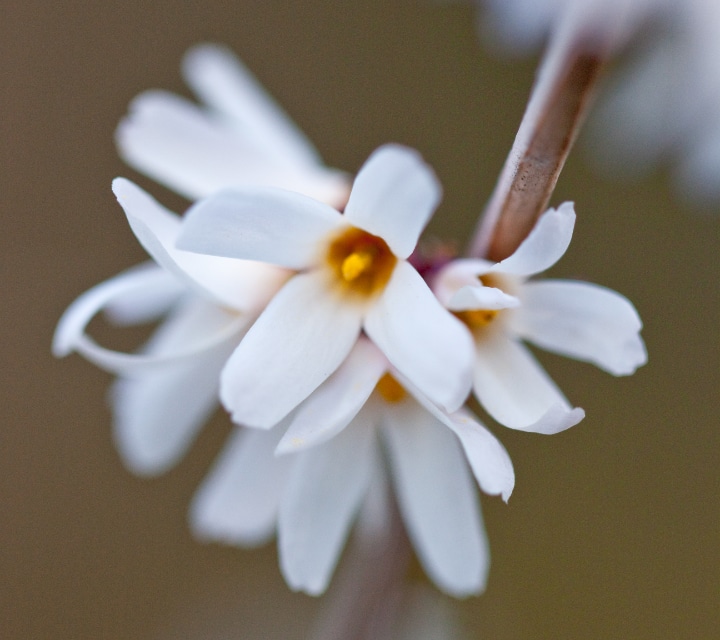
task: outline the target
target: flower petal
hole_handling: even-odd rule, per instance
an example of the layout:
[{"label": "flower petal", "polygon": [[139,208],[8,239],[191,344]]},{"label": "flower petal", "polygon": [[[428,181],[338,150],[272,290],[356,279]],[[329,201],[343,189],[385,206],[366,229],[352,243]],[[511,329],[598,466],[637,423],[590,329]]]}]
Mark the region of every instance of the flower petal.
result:
[{"label": "flower petal", "polygon": [[281,570],[289,586],[295,590],[302,590],[313,595],[321,594],[326,588],[351,525],[367,490],[375,462],[374,458],[375,434],[372,423],[367,423],[368,412],[362,412],[351,425],[331,440],[311,449],[292,456],[294,464],[280,508],[278,527],[278,538]]},{"label": "flower petal", "polygon": [[138,283],[137,287],[131,289],[125,294],[120,293],[106,303],[103,309],[106,316],[113,324],[121,326],[128,326],[156,321],[169,311],[182,295],[187,293],[187,287],[172,274],[152,262],[147,262],[147,267],[156,272],[157,277],[149,277]]},{"label": "flower petal", "polygon": [[410,400],[399,405],[389,406],[384,416],[388,426],[384,429],[399,506],[410,537],[426,572],[441,589],[454,596],[461,597],[480,592],[485,586],[489,565],[489,550],[481,519],[476,491],[461,449],[456,439],[438,420],[419,405]]},{"label": "flower petal", "polygon": [[383,145],[373,152],[360,170],[355,180],[345,211],[348,220],[353,224],[375,235],[382,237],[397,256],[404,259],[411,255],[421,233],[441,199],[442,189],[433,171],[416,151],[399,145]]},{"label": "flower petal", "polygon": [[328,440],[346,427],[362,408],[381,377],[387,368],[387,362],[377,348],[368,340],[361,338],[346,359],[329,379],[322,384],[302,405],[296,413],[286,433],[280,441],[276,453],[280,454],[298,451]]},{"label": "flower petal", "polygon": [[269,432],[240,428],[236,429],[195,495],[191,504],[189,516],[193,532],[199,539],[243,546],[253,546],[262,544],[271,538],[275,531],[281,496],[286,486],[293,458],[276,458],[272,453],[284,429],[282,424]]},{"label": "flower petal", "polygon": [[[123,460],[130,470],[137,474],[150,475],[162,473],[184,454],[202,425],[217,406],[220,371],[240,337],[239,333],[234,340],[228,341],[193,358],[156,368],[136,378],[120,378],[112,387],[111,401],[113,406],[115,439]],[[185,302],[156,331],[143,349],[143,354],[159,358],[177,353],[203,333],[212,334],[222,332],[229,319],[226,312],[196,298]]]},{"label": "flower petal", "polygon": [[454,294],[449,303],[448,309],[456,311],[479,309],[488,310],[499,310],[503,309],[514,308],[520,305],[520,301],[517,297],[509,295],[497,288],[478,285],[464,286]]},{"label": "flower petal", "polygon": [[321,162],[318,152],[295,124],[264,89],[251,73],[231,51],[225,47],[211,44],[201,44],[190,49],[183,60],[183,71],[187,83],[204,102],[231,120],[246,133],[259,139],[280,158],[284,158],[296,164],[314,166]]},{"label": "flower petal", "polygon": [[648,360],[645,346],[639,334],[643,324],[631,302],[615,291],[591,283],[554,280],[526,283],[523,289],[523,312],[515,314],[512,326],[520,335],[545,349],[571,357],[590,362],[615,375],[629,375]]},{"label": "flower petal", "polygon": [[405,261],[399,261],[385,290],[367,313],[364,329],[396,369],[434,402],[450,410],[458,408],[465,401],[471,385],[472,353],[472,338],[463,324],[442,307],[415,269]]},{"label": "flower petal", "polygon": [[273,299],[251,328],[226,365],[221,378],[221,400],[237,424],[269,429],[293,409],[332,374],[347,356],[358,338],[361,319],[359,310],[328,294],[324,273],[311,272],[294,276]]},{"label": "flower petal", "polygon": [[479,276],[486,274],[494,265],[494,263],[479,259],[454,259],[440,269],[432,282],[432,289],[444,307],[449,308],[450,301],[457,291],[466,286],[474,286],[479,284]]},{"label": "flower petal", "polygon": [[344,223],[341,214],[331,207],[300,194],[282,190],[262,189],[248,189],[241,192],[223,191],[197,203],[187,212],[177,244],[178,248],[197,253],[234,258],[242,258],[266,262],[294,269],[303,269],[313,264],[321,257],[325,238]]},{"label": "flower petal", "polygon": [[162,91],[149,91],[140,95],[131,103],[129,115],[120,123],[116,132],[116,141],[121,155],[127,163],[192,200],[203,198],[222,189],[255,186],[278,187],[297,191],[332,204],[345,203],[349,189],[349,179],[341,172],[307,164],[298,165],[287,158],[280,158],[276,149],[265,139],[259,137],[253,127],[243,128],[234,127],[233,123],[214,115],[179,97]]},{"label": "flower petal", "polygon": [[584,411],[578,408],[572,409],[562,393],[526,348],[519,343],[501,334],[497,333],[488,339],[477,342],[477,356],[474,381],[474,390],[478,399],[488,413],[501,424],[514,429],[547,434],[557,433],[575,425],[584,417]]},{"label": "flower petal", "polygon": [[209,350],[222,347],[225,342],[233,340],[244,328],[248,321],[245,317],[227,315],[225,325],[216,332],[204,331],[179,347],[177,352],[158,355],[149,353],[131,354],[116,351],[102,347],[85,333],[85,329],[94,316],[117,297],[126,297],[138,290],[144,291],[150,279],[164,279],[167,275],[151,265],[141,265],[95,286],[77,298],[66,310],[58,323],[53,340],[53,352],[56,357],[63,357],[75,350],[101,368],[114,373],[133,375],[191,359]]},{"label": "flower petal", "polygon": [[556,210],[551,208],[542,215],[529,235],[512,255],[494,266],[490,271],[494,271],[522,276],[529,276],[544,271],[553,265],[563,256],[571,241],[576,216],[573,207],[573,203],[565,202]]},{"label": "flower petal", "polygon": [[175,249],[175,243],[180,232],[180,218],[163,207],[148,194],[128,180],[118,178],[113,183],[113,190],[125,212],[131,227],[141,244],[156,261],[202,296],[208,297],[232,308],[247,311],[257,311],[264,306],[288,276],[286,271],[258,263],[188,253]]}]

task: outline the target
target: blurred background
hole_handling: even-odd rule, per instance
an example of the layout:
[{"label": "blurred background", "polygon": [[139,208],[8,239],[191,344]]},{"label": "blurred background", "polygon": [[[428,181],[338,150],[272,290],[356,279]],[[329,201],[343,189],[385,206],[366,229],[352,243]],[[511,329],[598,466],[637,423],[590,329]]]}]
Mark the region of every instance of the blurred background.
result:
[{"label": "blurred background", "polygon": [[[478,39],[473,8],[410,0],[276,2],[267,0],[48,3],[4,2],[0,24],[0,153],[2,352],[0,443],[0,616],[3,638],[204,638],[304,638],[320,602],[288,591],[279,573],[274,545],[250,551],[196,543],[186,527],[186,505],[229,431],[228,418],[219,412],[182,463],[162,478],[139,480],[124,469],[114,449],[105,394],[111,378],[77,356],[56,362],[49,353],[53,329],[64,308],[84,290],[145,258],[111,192],[110,182],[118,174],[136,180],[169,207],[181,212],[188,203],[125,167],[116,154],[112,135],[130,100],[144,89],[159,87],[188,95],[179,75],[180,58],[190,45],[207,40],[231,46],[315,143],[329,164],[355,172],[375,146],[391,140],[417,147],[437,170],[446,196],[428,232],[464,245],[489,194],[514,137],[531,86],[536,60],[510,60],[487,54]],[[589,172],[581,139],[563,175],[551,204],[574,199],[578,216],[573,244],[551,275],[586,279],[617,289],[634,301],[644,321],[650,363],[628,379],[615,379],[587,365],[543,354],[539,357],[573,403],[586,409],[587,419],[570,431],[551,437],[513,432],[488,422],[513,456],[518,482],[509,504],[482,497],[494,562],[485,595],[455,604],[470,638],[526,640],[565,638],[711,638],[720,627],[719,342],[720,216],[682,207],[667,188],[664,174],[638,182],[608,182]]]}]

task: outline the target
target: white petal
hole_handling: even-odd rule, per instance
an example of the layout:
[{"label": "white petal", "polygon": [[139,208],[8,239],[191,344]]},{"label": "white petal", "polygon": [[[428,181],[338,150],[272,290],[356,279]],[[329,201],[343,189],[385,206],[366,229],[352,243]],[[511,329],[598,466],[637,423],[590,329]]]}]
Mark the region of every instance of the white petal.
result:
[{"label": "white petal", "polygon": [[354,422],[335,438],[314,448],[292,456],[294,467],[281,503],[278,526],[279,549],[281,569],[288,584],[293,590],[302,590],[316,596],[326,589],[352,522],[366,493],[374,465],[375,432],[372,425],[364,423],[362,411]]},{"label": "white petal", "polygon": [[614,375],[629,375],[648,360],[645,347],[639,334],[642,324],[637,312],[628,299],[612,290],[589,283],[552,280],[526,283],[522,290],[523,304],[522,313],[517,313],[513,319],[513,327],[519,334],[543,348],[578,359],[591,362]]},{"label": "white petal", "polygon": [[524,346],[499,332],[485,340],[478,342],[474,384],[474,390],[478,399],[488,413],[499,422],[508,427],[519,430],[548,434],[557,433],[577,424],[584,416],[583,410],[578,408],[572,409],[561,392],[528,350]]},{"label": "white petal", "polygon": [[296,413],[289,428],[279,443],[277,450],[278,454],[298,451],[328,440],[347,426],[363,406],[387,368],[387,362],[377,348],[368,340],[360,339],[347,358],[332,376],[313,392]]},{"label": "white petal", "polygon": [[501,290],[493,287],[487,287],[479,285],[464,286],[454,294],[448,305],[449,310],[457,311],[478,309],[489,310],[498,310],[518,307],[520,303],[518,298],[507,294]]},{"label": "white petal", "polygon": [[495,263],[479,259],[455,259],[442,267],[432,281],[432,288],[442,305],[449,309],[450,301],[457,291],[466,286],[474,286],[478,284],[480,276],[489,272]]},{"label": "white petal", "polygon": [[321,253],[325,247],[325,240],[335,229],[344,224],[341,214],[331,207],[296,193],[281,190],[263,189],[248,189],[241,192],[224,191],[197,203],[187,212],[177,244],[178,248],[198,253],[235,258],[242,258],[267,262],[294,269],[304,269],[323,257]]},{"label": "white petal", "polygon": [[347,218],[355,225],[375,235],[382,237],[397,256],[404,259],[412,253],[420,235],[441,199],[442,189],[433,171],[415,150],[397,145],[384,145],[372,153],[357,175],[345,211]]},{"label": "white petal", "polygon": [[386,413],[387,427],[384,431],[391,460],[391,467],[400,509],[410,537],[426,572],[441,589],[452,595],[460,597],[480,592],[485,586],[489,564],[489,551],[481,520],[476,491],[461,449],[455,437],[432,415],[411,400],[400,405],[388,406]]},{"label": "white petal", "polygon": [[142,353],[130,354],[116,351],[102,347],[84,332],[93,317],[116,298],[132,295],[133,291],[146,288],[148,278],[157,279],[166,277],[154,267],[143,266],[126,271],[88,290],[74,301],[65,312],[58,323],[53,340],[53,352],[56,357],[62,357],[76,351],[101,368],[114,373],[133,375],[191,359],[209,350],[221,348],[224,343],[234,338],[249,321],[244,317],[227,315],[225,325],[216,331],[203,330],[186,343],[179,346],[177,352],[159,355]]},{"label": "white petal", "polygon": [[148,194],[128,180],[118,178],[113,183],[113,190],[126,214],[132,230],[148,253],[162,266],[198,293],[237,310],[257,311],[268,301],[287,277],[287,273],[279,269],[249,261],[242,261],[188,253],[176,249],[175,244],[180,231],[180,218],[163,207]]},{"label": "white petal", "polygon": [[342,172],[306,165],[299,165],[277,155],[277,150],[264,139],[252,127],[242,130],[235,128],[228,122],[177,96],[162,91],[149,91],[138,96],[130,106],[130,113],[120,124],[116,132],[116,140],[121,155],[132,166],[192,200],[208,196],[221,189],[266,186],[295,190],[326,202],[339,205],[346,200],[350,182]]},{"label": "white petal", "polygon": [[566,202],[556,209],[550,209],[542,215],[529,235],[512,255],[494,266],[492,271],[523,276],[529,276],[544,271],[553,265],[563,256],[571,241],[575,220],[575,214],[572,203]]},{"label": "white petal", "polygon": [[186,81],[204,102],[226,116],[234,120],[234,124],[261,141],[277,155],[300,165],[318,165],[321,161],[319,155],[310,142],[278,105],[266,92],[251,73],[228,48],[210,44],[196,46],[189,50],[183,62],[183,69]]},{"label": "white petal", "polygon": [[[162,473],[184,454],[202,425],[217,406],[220,371],[240,337],[239,333],[235,340],[226,342],[191,359],[156,368],[136,378],[121,378],[113,385],[111,397],[114,416],[114,434],[118,448],[125,463],[132,472],[145,475]],[[194,298],[183,305],[161,325],[144,348],[142,353],[159,358],[179,352],[201,332],[210,334],[222,331],[228,320],[228,313]]]},{"label": "white petal", "polygon": [[190,522],[194,533],[199,539],[243,546],[252,546],[264,543],[274,534],[282,493],[287,484],[292,458],[277,459],[272,453],[284,428],[282,424],[269,432],[240,428],[236,429],[194,497],[190,509]]},{"label": "white petal", "polygon": [[471,337],[465,326],[442,307],[415,269],[405,261],[399,261],[385,290],[367,314],[364,327],[369,336],[378,346],[392,364],[397,369],[434,402],[453,411],[462,404],[468,395],[471,383],[472,354],[473,350]]},{"label": "white petal", "polygon": [[149,269],[155,270],[157,277],[145,280],[137,287],[128,291],[125,295],[119,294],[107,303],[104,308],[105,315],[114,325],[128,326],[155,321],[167,313],[183,294],[187,293],[187,288],[175,276],[164,269],[153,263],[147,263]]},{"label": "white petal", "polygon": [[291,411],[333,373],[350,352],[360,333],[360,311],[327,293],[324,273],[311,273],[294,276],[273,299],[251,328],[226,365],[221,378],[221,400],[236,423],[261,428],[270,428]]}]

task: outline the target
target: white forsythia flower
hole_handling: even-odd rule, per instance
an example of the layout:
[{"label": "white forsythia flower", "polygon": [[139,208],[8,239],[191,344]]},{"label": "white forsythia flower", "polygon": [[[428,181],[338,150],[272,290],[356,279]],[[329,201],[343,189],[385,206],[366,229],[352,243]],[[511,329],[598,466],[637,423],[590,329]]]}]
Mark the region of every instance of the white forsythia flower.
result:
[{"label": "white forsythia flower", "polygon": [[511,428],[549,434],[566,429],[578,423],[584,416],[582,409],[572,408],[564,396],[521,341],[527,340],[545,349],[577,359],[590,362],[615,375],[629,375],[647,361],[645,346],[639,334],[642,324],[634,307],[626,298],[611,290],[590,283],[561,280],[527,280],[556,263],[566,251],[573,233],[575,214],[571,203],[565,203],[556,210],[550,209],[541,216],[532,232],[511,256],[498,263],[477,259],[454,260],[438,273],[434,286],[439,299],[469,326],[475,339],[474,393],[487,412],[499,422]]},{"label": "white forsythia flower", "polygon": [[[58,356],[77,350],[93,362],[119,375],[111,394],[116,442],[125,464],[135,473],[152,474],[163,472],[182,455],[211,411],[216,408],[220,371],[252,320],[287,276],[284,271],[248,262],[230,261],[178,252],[173,248],[180,220],[130,182],[119,180],[112,186],[138,238],[157,264],[130,269],[83,294],[63,315],[54,338],[54,351]],[[201,108],[177,96],[157,91],[142,94],[132,105],[131,114],[121,123],[116,136],[122,154],[129,163],[187,196],[196,198],[222,186],[257,184],[299,189],[334,204],[345,201],[350,182],[340,171],[326,168],[310,143],[234,57],[222,48],[206,45],[192,49],[185,58],[185,77],[210,106]],[[165,319],[140,354],[121,354],[100,347],[84,333],[88,323],[101,310],[120,326]]]},{"label": "white forsythia flower", "polygon": [[320,202],[290,191],[267,189],[222,192],[197,203],[186,213],[177,247],[197,253],[267,262],[296,272],[273,298],[228,361],[221,377],[221,400],[238,424],[270,429],[331,375],[351,351],[362,329],[381,350],[394,367],[434,403],[454,411],[465,401],[471,382],[471,339],[462,324],[442,307],[420,275],[406,260],[440,199],[440,187],[434,174],[416,152],[394,144],[376,149],[358,173],[343,214]]},{"label": "white forsythia flower", "polygon": [[[339,368],[292,414],[272,431],[239,430],[196,496],[191,513],[194,528],[201,537],[238,544],[254,543],[271,536],[276,518],[281,568],[289,586],[317,595],[325,590],[353,521],[383,463],[382,449],[386,450],[400,513],[423,567],[436,584],[450,595],[465,596],[484,589],[490,558],[468,462],[482,491],[508,499],[514,484],[514,472],[507,452],[488,430],[464,410],[451,414],[438,408],[408,383],[369,340],[362,337]],[[277,459],[269,455],[276,444]]]},{"label": "white forsythia flower", "polygon": [[348,178],[343,172],[326,167],[313,145],[264,90],[239,60],[227,49],[214,45],[198,45],[188,52],[183,63],[184,79],[206,105],[200,106],[171,93],[155,90],[142,93],[131,104],[130,113],[119,125],[116,135],[120,155],[133,167],[193,200],[207,196],[219,190],[232,187],[263,186],[279,187],[305,194],[338,207],[344,205],[348,192]]}]

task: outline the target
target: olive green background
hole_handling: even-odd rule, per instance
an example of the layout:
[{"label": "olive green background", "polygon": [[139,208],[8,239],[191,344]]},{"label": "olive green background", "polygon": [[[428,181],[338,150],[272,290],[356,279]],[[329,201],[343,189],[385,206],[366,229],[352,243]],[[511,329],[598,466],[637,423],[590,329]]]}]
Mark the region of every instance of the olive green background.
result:
[{"label": "olive green background", "polygon": [[[319,601],[289,592],[278,572],[274,545],[249,551],[196,543],[186,527],[186,505],[229,430],[228,419],[218,412],[186,459],[164,477],[145,481],[127,473],[114,450],[105,394],[111,378],[77,356],[55,362],[49,352],[53,327],[64,308],[86,288],[145,258],[109,188],[119,174],[137,180],[168,205],[182,211],[184,201],[124,166],[114,149],[113,130],[134,94],[155,86],[186,93],[178,69],[183,51],[198,41],[224,42],[236,51],[311,137],[329,163],[354,172],[377,145],[393,140],[417,147],[437,170],[446,194],[429,232],[466,242],[512,142],[530,88],[535,62],[493,58],[478,42],[472,8],[407,0],[278,2],[265,0],[225,2],[31,2],[4,2],[0,14],[0,164],[2,367],[0,438],[0,618],[3,638],[203,638],[305,638]],[[719,217],[681,207],[659,174],[640,183],[607,182],[588,171],[582,147],[573,153],[552,202],[574,199],[579,217],[571,249],[551,275],[589,279],[623,292],[635,303],[645,322],[650,363],[631,378],[616,379],[588,365],[542,354],[541,359],[572,401],[588,412],[583,424],[553,437],[513,432],[490,423],[513,457],[518,481],[509,505],[482,497],[494,561],[486,594],[457,604],[470,638],[499,640],[713,638],[720,628],[719,368]]]}]

